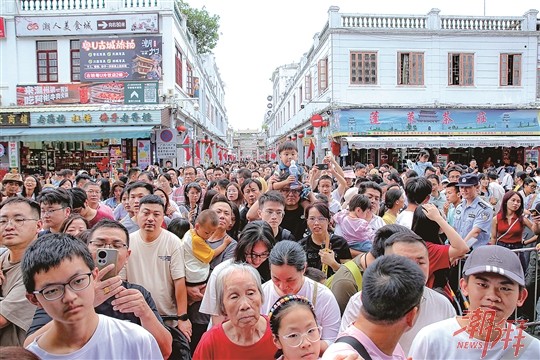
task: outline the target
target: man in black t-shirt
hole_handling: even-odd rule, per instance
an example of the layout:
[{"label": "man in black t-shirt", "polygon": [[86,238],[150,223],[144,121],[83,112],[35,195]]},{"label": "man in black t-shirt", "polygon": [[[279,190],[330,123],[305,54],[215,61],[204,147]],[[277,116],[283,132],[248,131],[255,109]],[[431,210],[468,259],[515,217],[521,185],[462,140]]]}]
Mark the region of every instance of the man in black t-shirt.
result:
[{"label": "man in black t-shirt", "polygon": [[285,213],[280,226],[290,231],[294,237],[298,240],[303,238],[306,231],[307,226],[304,214],[304,208],[300,205],[301,199],[300,195],[301,193],[301,188],[291,189],[289,185],[287,185],[279,191],[285,198]]}]

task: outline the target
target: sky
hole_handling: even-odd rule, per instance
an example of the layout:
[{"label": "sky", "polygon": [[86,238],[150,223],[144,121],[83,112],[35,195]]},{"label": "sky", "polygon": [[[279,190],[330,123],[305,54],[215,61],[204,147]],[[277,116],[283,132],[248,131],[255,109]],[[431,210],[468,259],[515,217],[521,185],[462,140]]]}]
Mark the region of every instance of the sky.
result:
[{"label": "sky", "polygon": [[220,16],[220,38],[214,52],[222,80],[225,84],[225,105],[230,126],[235,130],[246,129],[260,129],[267,109],[267,96],[273,93],[270,79],[275,69],[282,65],[299,62],[303,54],[307,52],[313,43],[313,36],[322,30],[328,19],[328,8],[333,5],[338,6],[341,13],[384,14],[402,14],[425,15],[433,8],[439,8],[441,15],[471,15],[480,16],[484,14],[484,3],[486,16],[521,16],[529,9],[540,9],[540,0],[516,0],[511,2],[503,0],[415,0],[411,1],[397,0],[274,0],[270,1],[258,0],[185,0],[191,7],[198,8],[205,6],[208,12]]}]

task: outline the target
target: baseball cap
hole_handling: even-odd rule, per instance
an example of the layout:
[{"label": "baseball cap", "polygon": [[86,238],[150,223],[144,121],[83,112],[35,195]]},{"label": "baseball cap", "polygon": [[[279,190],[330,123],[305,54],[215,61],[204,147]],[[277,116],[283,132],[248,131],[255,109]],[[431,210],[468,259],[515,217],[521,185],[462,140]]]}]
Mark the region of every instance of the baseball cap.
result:
[{"label": "baseball cap", "polygon": [[462,187],[469,187],[478,185],[478,179],[477,175],[471,173],[467,173],[459,177],[458,183],[457,186]]},{"label": "baseball cap", "polygon": [[467,276],[475,274],[488,272],[502,275],[516,282],[521,286],[525,286],[525,279],[523,269],[520,261],[517,255],[510,250],[504,247],[496,245],[491,246],[485,245],[486,246],[481,246],[473,250],[468,257],[463,268],[463,275]]}]

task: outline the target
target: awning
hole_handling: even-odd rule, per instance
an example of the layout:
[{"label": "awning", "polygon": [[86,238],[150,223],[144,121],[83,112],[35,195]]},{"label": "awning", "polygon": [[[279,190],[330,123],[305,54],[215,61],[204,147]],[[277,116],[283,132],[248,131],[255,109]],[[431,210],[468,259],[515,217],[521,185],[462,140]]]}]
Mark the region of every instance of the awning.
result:
[{"label": "awning", "polygon": [[50,128],[0,128],[0,141],[80,141],[97,139],[120,138],[149,138],[152,131],[153,126],[108,126],[106,127],[80,127]]},{"label": "awning", "polygon": [[457,148],[480,147],[480,148],[505,146],[506,147],[527,147],[540,146],[540,137],[536,136],[500,136],[468,137],[374,137],[366,136],[364,137],[347,137],[341,138],[347,142],[349,147],[368,149],[405,148],[411,147],[418,148],[422,147],[429,148]]}]

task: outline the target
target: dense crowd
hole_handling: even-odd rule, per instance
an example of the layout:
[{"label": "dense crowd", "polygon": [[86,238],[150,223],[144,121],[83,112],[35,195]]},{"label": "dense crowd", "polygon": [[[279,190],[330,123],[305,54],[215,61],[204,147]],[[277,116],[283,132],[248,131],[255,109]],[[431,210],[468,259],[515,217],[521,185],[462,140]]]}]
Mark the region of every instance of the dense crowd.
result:
[{"label": "dense crowd", "polygon": [[525,331],[522,324],[536,320],[540,309],[538,286],[540,215],[540,170],[535,162],[510,164],[506,159],[496,167],[490,158],[481,164],[430,163],[431,152],[424,150],[398,170],[389,165],[357,164],[342,167],[331,154],[312,167],[299,164],[296,145],[287,141],[279,147],[279,162],[236,162],[218,166],[153,166],[106,172],[67,169],[43,175],[8,173],[2,179],[0,218],[0,358],[48,358],[65,355],[72,359],[374,359],[423,359],[540,358],[540,341],[534,338],[534,323]]}]

